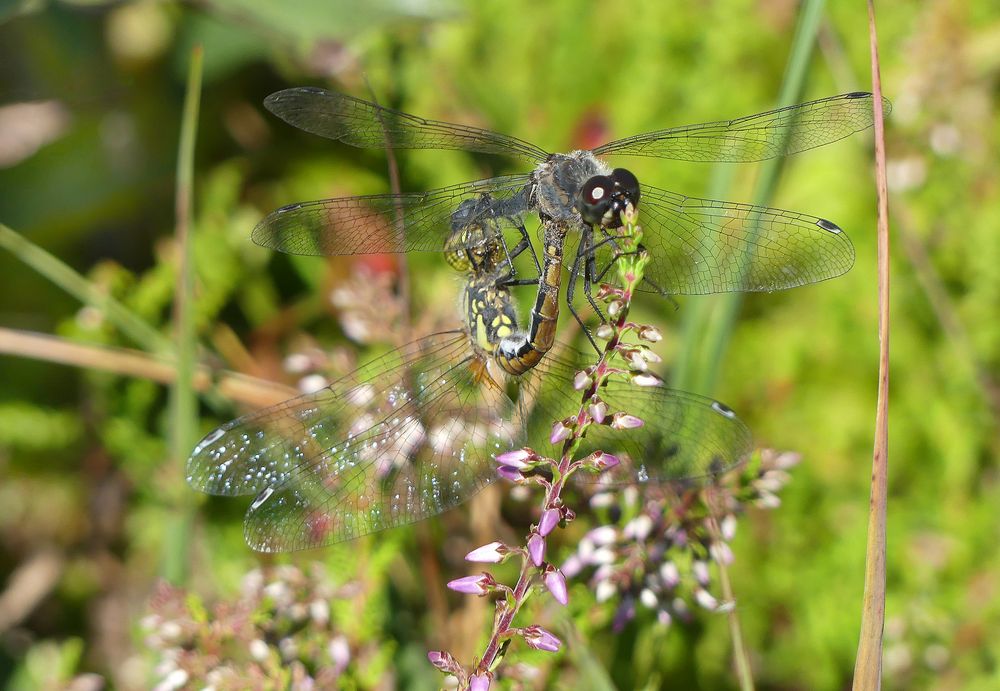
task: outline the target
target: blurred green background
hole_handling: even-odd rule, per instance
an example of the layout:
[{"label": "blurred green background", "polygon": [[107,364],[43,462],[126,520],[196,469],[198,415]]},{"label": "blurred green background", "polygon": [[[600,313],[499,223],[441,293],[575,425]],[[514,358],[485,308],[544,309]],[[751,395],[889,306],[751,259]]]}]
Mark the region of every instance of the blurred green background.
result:
[{"label": "blurred green background", "polygon": [[[292,259],[252,246],[248,233],[263,213],[295,200],[388,191],[385,157],[316,139],[282,124],[260,107],[266,94],[291,85],[323,85],[429,117],[489,127],[559,151],[658,128],[755,113],[775,107],[801,9],[793,0],[722,0],[706,3],[469,2],[381,0],[373,2],[230,0],[197,3],[40,1],[0,3],[0,220],[83,275],[167,337],[179,255],[174,236],[174,179],[185,83],[192,45],[204,46],[205,72],[195,158],[193,246],[198,285],[193,308],[202,362],[295,387],[306,375],[345,372],[369,350],[394,343],[402,320],[392,285],[396,260]],[[429,688],[442,682],[424,657],[428,648],[455,648],[469,659],[489,626],[486,605],[446,595],[442,583],[469,572],[461,549],[494,539],[497,521],[515,521],[514,535],[528,525],[490,493],[436,521],[328,550],[265,560],[241,542],[241,501],[201,501],[183,482],[183,456],[170,451],[168,392],[161,382],[104,371],[123,358],[116,346],[151,352],[156,340],[133,337],[32,269],[24,252],[0,249],[0,684],[18,688],[147,688],[170,677],[146,615],[179,607],[204,624],[215,602],[235,599],[257,566],[326,564],[326,574],[299,586],[309,599],[337,587],[330,624],[311,643],[350,651],[340,686]],[[886,688],[1000,689],[1000,576],[997,466],[1000,346],[1000,206],[998,84],[1000,73],[1000,6],[932,0],[882,3],[878,16],[884,90],[895,106],[887,126],[892,222],[892,322]],[[877,369],[875,203],[870,133],[785,160],[772,205],[834,219],[852,237],[859,257],[851,273],[822,285],[745,298],[723,349],[709,347],[727,330],[719,297],[641,302],[639,316],[664,330],[665,373],[681,386],[726,400],[752,428],[759,446],[799,451],[803,458],[776,511],[748,513],[737,534],[731,576],[756,682],[761,689],[840,689],[850,683],[860,620]],[[603,679],[622,688],[737,688],[725,616],[702,613],[692,623],[658,631],[648,617],[632,624],[636,658],[610,656],[612,636],[580,604],[570,654],[525,656],[545,672],[528,687],[567,687]],[[799,101],[871,87],[864,3],[836,3],[824,8]],[[758,169],[641,160],[631,166],[642,180],[683,193],[750,201]],[[401,188],[413,191],[521,169],[507,161],[447,151],[400,155]],[[413,330],[426,332],[453,319],[456,280],[438,256],[410,257]],[[259,386],[243,396],[220,390],[203,397],[197,433],[276,397]],[[56,347],[15,356],[13,331],[44,333],[95,346],[94,366],[67,366]],[[171,688],[201,688],[206,680],[173,676]],[[164,574],[189,591],[153,591]],[[292,670],[261,684],[294,684]],[[456,547],[443,539],[454,532],[469,536]]]}]

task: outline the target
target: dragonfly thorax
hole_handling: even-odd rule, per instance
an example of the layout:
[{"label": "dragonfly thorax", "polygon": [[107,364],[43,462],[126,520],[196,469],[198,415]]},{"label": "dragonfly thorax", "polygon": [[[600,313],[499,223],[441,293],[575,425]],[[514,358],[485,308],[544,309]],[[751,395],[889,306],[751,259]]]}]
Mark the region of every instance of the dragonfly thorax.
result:
[{"label": "dragonfly thorax", "polygon": [[589,151],[575,151],[568,154],[551,154],[533,173],[535,184],[535,201],[540,214],[559,224],[571,224],[577,226],[584,222],[578,208],[580,190],[587,181],[596,176],[608,176],[611,172],[610,167]]}]

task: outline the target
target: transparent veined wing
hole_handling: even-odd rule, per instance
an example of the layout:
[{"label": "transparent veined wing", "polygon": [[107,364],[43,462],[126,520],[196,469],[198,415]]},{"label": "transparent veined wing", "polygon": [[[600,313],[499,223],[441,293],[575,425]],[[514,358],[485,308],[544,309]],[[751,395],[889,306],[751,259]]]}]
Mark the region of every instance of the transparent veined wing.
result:
[{"label": "transparent veined wing", "polygon": [[[662,386],[638,386],[618,377],[613,378],[597,393],[608,406],[610,413],[624,412],[643,419],[643,427],[617,431],[606,425],[591,425],[576,455],[580,458],[598,450],[618,456],[622,464],[602,474],[577,473],[577,481],[616,485],[707,480],[742,464],[752,452],[752,437],[747,427],[727,406],[710,398]],[[577,413],[582,395],[572,387],[575,373],[595,360],[593,353],[582,353],[561,344],[548,354],[530,375],[526,375],[522,399],[526,407],[530,406],[529,443],[536,442],[536,449],[544,449],[552,422]]]},{"label": "transparent veined wing", "polygon": [[[624,138],[603,145],[593,150],[596,155],[630,155],[699,162],[754,162],[800,152],[837,141],[872,126],[873,120],[873,95],[866,92],[851,92],[735,119],[664,129]],[[882,99],[886,115],[892,109],[889,100]]]},{"label": "transparent veined wing", "polygon": [[537,146],[516,138],[479,128],[426,119],[343,94],[312,87],[296,87],[273,93],[265,99],[264,104],[267,109],[287,123],[310,133],[357,147],[380,149],[445,149],[505,155],[540,162],[549,155]]},{"label": "transparent veined wing", "polygon": [[[766,207],[685,196],[650,186],[644,186],[640,208],[643,242],[651,255],[642,289],[668,295],[731,292],[770,292],[822,281],[844,274],[854,265],[855,251],[846,233],[831,221],[805,214]],[[597,250],[598,265],[607,265],[614,257],[612,245],[606,244]]]},{"label": "transparent veined wing", "polygon": [[[452,217],[466,201],[490,199],[496,214],[518,220],[527,210],[527,175],[511,175],[459,184],[422,193],[384,194],[336,198],[290,204],[268,214],[252,231],[252,241],[262,246],[290,254],[322,256],[329,255],[392,253],[415,251],[441,251],[452,230]],[[403,229],[400,233],[393,222],[397,214],[401,215]]]},{"label": "transparent veined wing", "polygon": [[483,374],[465,331],[452,331],[428,336],[386,354],[319,391],[237,419],[210,433],[197,445],[187,464],[187,481],[199,491],[221,495],[256,495],[245,517],[245,539],[254,550],[269,552],[289,551],[322,546],[427,518],[456,506],[497,478],[493,456],[523,443],[523,430],[513,402]]}]

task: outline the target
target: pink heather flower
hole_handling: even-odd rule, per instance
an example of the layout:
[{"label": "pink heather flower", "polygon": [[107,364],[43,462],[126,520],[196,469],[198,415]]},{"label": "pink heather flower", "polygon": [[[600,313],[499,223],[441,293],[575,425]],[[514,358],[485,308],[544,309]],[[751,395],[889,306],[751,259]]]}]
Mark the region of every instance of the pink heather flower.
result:
[{"label": "pink heather flower", "polygon": [[663,563],[660,569],[660,576],[665,586],[669,589],[676,587],[680,581],[680,574],[677,565],[671,561]]},{"label": "pink heather flower", "polygon": [[428,659],[433,666],[446,673],[455,674],[461,670],[460,666],[450,653],[443,651],[429,651],[427,655]]},{"label": "pink heather flower", "polygon": [[620,459],[616,456],[601,451],[597,451],[589,458],[584,462],[597,471],[602,472],[619,465]]},{"label": "pink heather flower", "polygon": [[635,349],[631,349],[624,353],[624,358],[628,361],[632,368],[632,369],[644,372],[648,369],[648,363],[639,350]]},{"label": "pink heather flower", "polygon": [[565,606],[568,602],[568,593],[566,580],[562,573],[556,568],[549,566],[546,570],[544,577],[544,582],[546,587],[556,601]]},{"label": "pink heather flower", "polygon": [[610,426],[614,429],[620,430],[638,428],[643,426],[644,422],[641,418],[625,413],[620,412],[613,414]]},{"label": "pink heather flower", "polygon": [[595,330],[594,334],[596,338],[604,340],[608,340],[612,337],[614,333],[614,329],[609,323],[603,323]]},{"label": "pink heather flower", "polygon": [[639,329],[638,338],[649,342],[658,342],[663,339],[661,333],[655,328],[651,326],[644,326]]},{"label": "pink heather flower", "polygon": [[727,514],[720,523],[720,532],[724,540],[731,541],[735,536],[737,525],[737,520],[734,514]]},{"label": "pink heather flower", "polygon": [[533,533],[528,540],[527,547],[529,556],[532,562],[536,567],[541,566],[544,556],[546,548],[546,542],[544,537],[537,533]]},{"label": "pink heather flower", "polygon": [[631,382],[636,385],[641,386],[660,386],[664,383],[657,375],[646,372],[640,374],[636,374],[631,377]]},{"label": "pink heather flower", "polygon": [[488,594],[494,587],[496,583],[492,576],[486,572],[481,574],[464,577],[450,581],[447,585],[447,587],[457,592],[482,596]]},{"label": "pink heather flower", "polygon": [[719,601],[706,590],[700,588],[695,591],[695,601],[706,610],[713,611],[717,610],[719,606]]},{"label": "pink heather flower", "polygon": [[589,373],[585,370],[580,370],[575,374],[573,385],[575,390],[582,390],[589,387],[593,384],[593,380]]},{"label": "pink heather flower", "polygon": [[696,580],[703,586],[707,586],[710,581],[710,574],[708,564],[706,561],[700,560],[695,560],[692,565],[692,572]]},{"label": "pink heather flower", "polygon": [[558,524],[561,518],[559,508],[549,508],[542,512],[538,527],[538,532],[543,538],[551,533]]},{"label": "pink heather flower", "polygon": [[603,424],[604,421],[609,411],[608,405],[598,397],[594,396],[588,409],[591,418],[598,424]]},{"label": "pink heather flower", "polygon": [[722,541],[718,541],[712,543],[709,547],[709,553],[713,560],[722,565],[728,565],[733,563],[734,559],[734,555],[728,543]]},{"label": "pink heather flower", "polygon": [[612,317],[617,316],[621,311],[623,307],[623,302],[617,299],[610,302],[607,307],[608,315]]},{"label": "pink heather flower", "polygon": [[536,624],[523,629],[521,633],[528,646],[535,649],[550,652],[557,652],[561,646],[561,641],[552,634]]},{"label": "pink heather flower", "polygon": [[503,465],[498,467],[497,470],[498,475],[512,482],[520,484],[526,481],[526,477],[522,474],[520,470],[512,466]]},{"label": "pink heather flower", "polygon": [[530,469],[539,458],[538,454],[533,450],[529,448],[523,448],[505,452],[495,456],[495,461],[501,465],[513,467],[521,470]]},{"label": "pink heather flower", "polygon": [[510,549],[504,544],[498,541],[484,545],[468,553],[464,559],[471,562],[492,563],[499,563],[510,553]]},{"label": "pink heather flower", "polygon": [[550,441],[553,445],[570,438],[573,432],[572,428],[566,424],[566,421],[560,421],[553,425],[550,437]]},{"label": "pink heather flower", "polygon": [[479,674],[472,676],[469,681],[469,691],[488,691],[491,683],[490,673]]}]

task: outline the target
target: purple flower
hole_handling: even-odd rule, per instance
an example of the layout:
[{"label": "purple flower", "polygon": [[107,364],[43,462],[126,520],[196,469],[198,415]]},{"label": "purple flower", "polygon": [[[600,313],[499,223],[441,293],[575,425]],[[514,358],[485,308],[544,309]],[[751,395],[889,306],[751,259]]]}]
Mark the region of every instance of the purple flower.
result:
[{"label": "purple flower", "polygon": [[538,454],[533,450],[529,448],[523,448],[505,452],[497,455],[494,460],[501,466],[508,466],[523,470],[533,468],[535,463],[539,458]]},{"label": "purple flower", "polygon": [[527,547],[529,556],[532,562],[536,567],[541,565],[544,558],[546,546],[546,542],[544,537],[538,533],[533,533],[528,540]]},{"label": "purple flower", "polygon": [[650,342],[657,342],[662,340],[662,335],[657,329],[651,326],[644,326],[639,329],[638,336],[642,340]]},{"label": "purple flower", "polygon": [[557,652],[561,646],[561,641],[551,633],[541,627],[536,625],[532,625],[524,628],[521,633],[528,646],[535,649],[550,652]]},{"label": "purple flower", "polygon": [[631,377],[631,382],[636,385],[641,386],[660,386],[664,383],[657,375],[646,372],[640,374],[636,374]]},{"label": "purple flower", "polygon": [[613,414],[610,426],[614,429],[620,430],[625,429],[629,429],[641,427],[644,425],[644,421],[640,418],[623,412]]},{"label": "purple flower", "polygon": [[589,387],[593,384],[593,380],[590,374],[587,370],[580,370],[575,374],[573,385],[575,390],[582,390]]},{"label": "purple flower", "polygon": [[488,691],[491,683],[491,679],[489,673],[485,673],[472,676],[469,681],[469,691]]},{"label": "purple flower", "polygon": [[550,437],[550,441],[553,445],[570,438],[573,432],[572,427],[566,423],[570,420],[565,420],[554,423]]},{"label": "purple flower", "polygon": [[465,559],[471,562],[494,563],[498,563],[502,561],[510,551],[509,547],[499,541],[495,541],[471,551],[466,555]]},{"label": "purple flower", "polygon": [[457,592],[482,596],[490,592],[497,585],[491,574],[484,572],[481,574],[464,577],[450,581],[447,585],[447,587]]},{"label": "purple flower", "polygon": [[445,651],[429,651],[427,656],[431,664],[443,672],[451,674],[456,674],[461,671],[461,667],[451,654]]},{"label": "purple flower", "polygon": [[620,464],[620,459],[616,456],[600,451],[596,451],[589,458],[585,459],[584,464],[599,472],[603,472]]},{"label": "purple flower", "polygon": [[565,578],[561,572],[550,565],[546,570],[543,579],[546,587],[556,601],[565,606],[568,602],[568,597],[567,584]]},{"label": "purple flower", "polygon": [[559,508],[549,508],[544,511],[541,516],[538,527],[539,534],[544,537],[551,533],[558,524],[561,517]]},{"label": "purple flower", "polygon": [[512,466],[503,465],[498,467],[497,470],[498,475],[512,482],[519,484],[526,482],[526,478],[520,470]]},{"label": "purple flower", "polygon": [[591,418],[598,424],[603,424],[609,410],[608,406],[605,402],[595,395],[592,399],[591,403],[588,409]]}]

